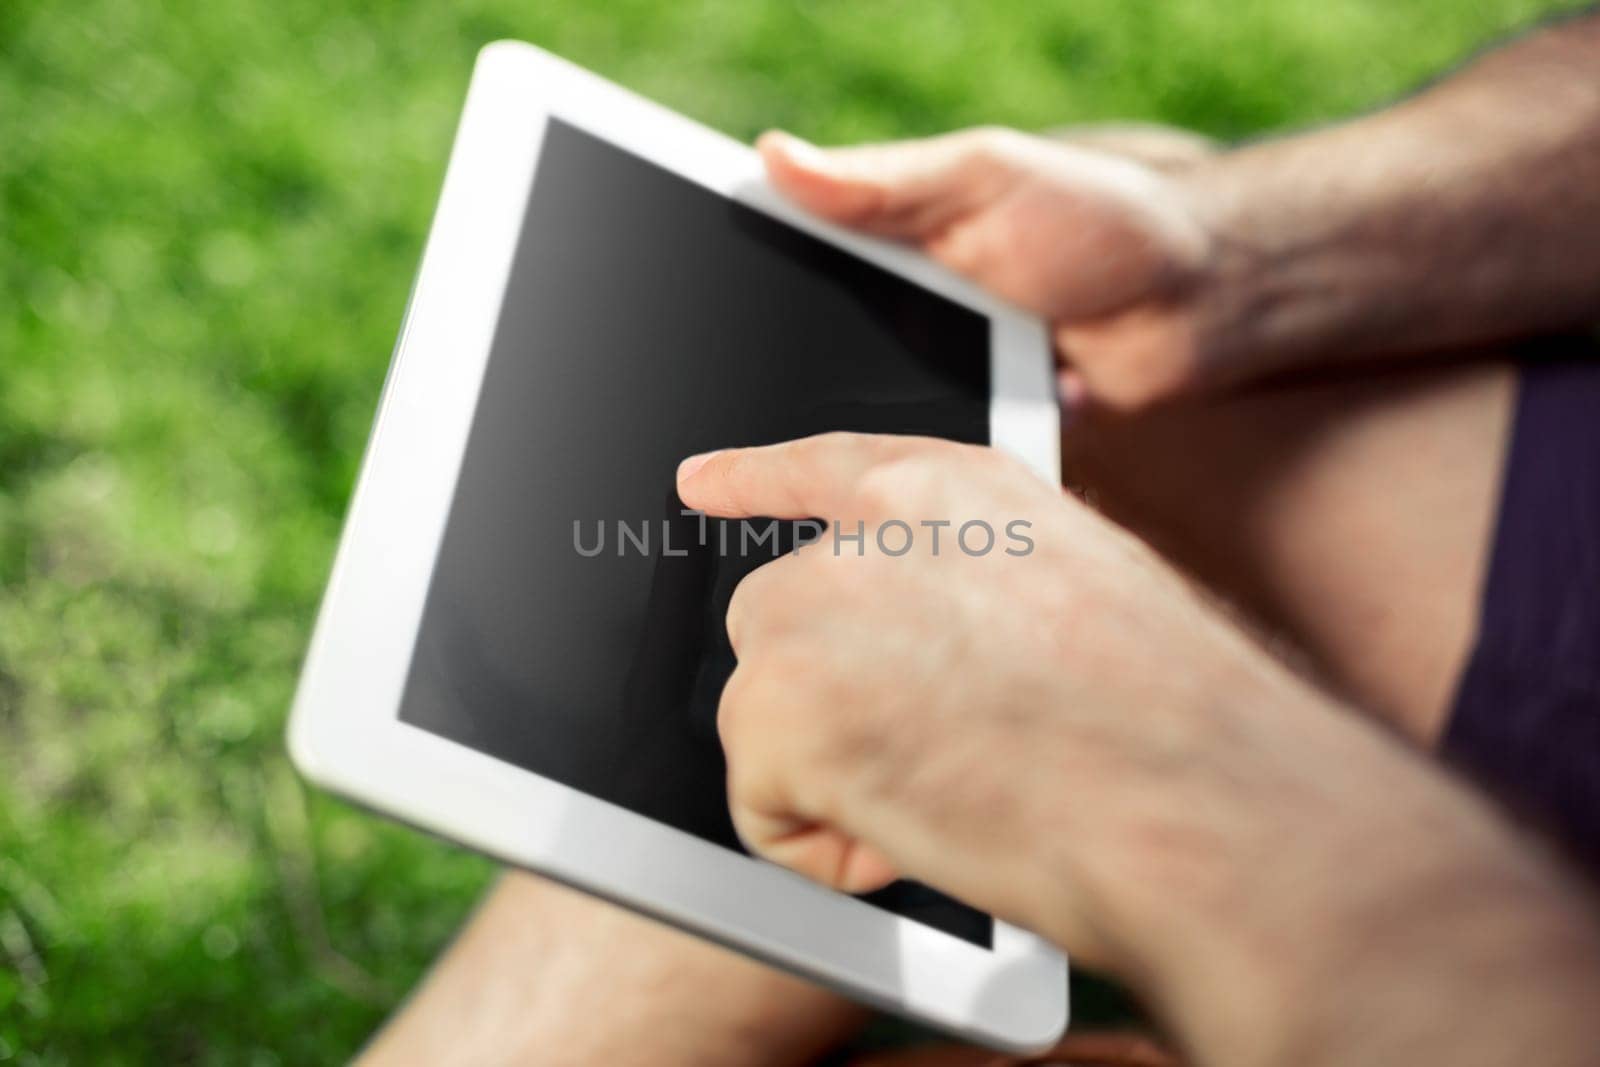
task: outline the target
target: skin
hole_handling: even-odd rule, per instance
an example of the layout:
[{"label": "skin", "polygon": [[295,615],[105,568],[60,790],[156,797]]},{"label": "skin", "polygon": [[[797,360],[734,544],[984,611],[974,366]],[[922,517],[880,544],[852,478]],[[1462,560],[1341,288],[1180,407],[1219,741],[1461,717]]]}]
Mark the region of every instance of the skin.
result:
[{"label": "skin", "polygon": [[1396,355],[1418,356],[1593,323],[1600,276],[1600,82],[1591,75],[1600,49],[1600,16],[1586,16],[1496,51],[1435,88],[1388,110],[1329,129],[1211,156],[1186,167],[1107,153],[1088,143],[1066,144],[1003,129],[978,129],[917,141],[823,152],[788,134],[770,132],[758,142],[774,185],[811,211],[844,225],[919,245],[927,254],[1054,323],[1066,397],[1126,410],[1291,369]]},{"label": "skin", "polygon": [[1416,744],[1430,748],[1443,732],[1456,688],[1474,641],[1516,391],[1515,373],[1504,361],[1487,361],[1274,385],[1203,403],[1172,405],[1133,417],[1080,418],[1063,436],[1063,470],[1103,514],[1143,536],[1160,554],[1226,601],[1232,612],[1300,671]]},{"label": "skin", "polygon": [[807,1063],[859,1027],[866,1013],[832,993],[605,902],[526,874],[510,873],[501,880],[410,1001],[363,1053],[360,1062],[379,1065],[465,1063],[485,1066],[533,1063],[557,1067],[595,1065],[693,1064],[708,1067]]},{"label": "skin", "polygon": [[[834,221],[909,242],[1053,321],[1070,420],[1064,464],[1103,509],[1294,644],[1319,688],[1284,669],[1139,541],[996,459],[933,443],[841,438],[778,455],[722,454],[686,475],[683,490],[732,511],[830,503],[847,515],[938,507],[1039,516],[1039,550],[1006,573],[1003,560],[843,560],[808,553],[740,594],[741,664],[725,721],[735,807],[751,841],[818,878],[851,886],[911,873],[1035,929],[1121,975],[1146,996],[1186,1055],[1197,1063],[1522,1063],[1533,1046],[1544,1063],[1580,1062],[1600,1042],[1583,1009],[1597,994],[1592,906],[1551,863],[1466,792],[1349,711],[1350,700],[1418,741],[1436,736],[1470,635],[1510,397],[1503,369],[1374,377],[1355,383],[1239,388],[1264,377],[1396,358],[1436,367],[1437,353],[1591,321],[1600,285],[1600,106],[1591,72],[1600,52],[1600,20],[1589,16],[1512,44],[1399,107],[1328,130],[1222,154],[1122,152],[986,130],[901,145],[823,152],[779,133],[760,142],[774,184]],[[777,1038],[765,1054],[741,1042],[792,1007],[829,1040],[854,1024],[850,1013],[730,964],[697,969],[693,996],[645,980],[615,984],[644,1024],[611,1026],[613,1062],[798,1062],[804,1051]],[[468,967],[448,960],[395,1030],[462,1040],[438,1012]],[[547,1013],[532,1045],[499,1044],[507,1057],[560,1063],[552,1049],[589,1048],[572,1014]],[[631,953],[718,954],[629,918]],[[861,639],[850,648],[794,608],[818,593]],[[573,954],[549,953],[548,988],[595,992]],[[591,923],[538,897],[573,945],[587,944]],[[1150,1050],[1078,1047],[1061,1055],[1135,1063]],[[1060,654],[1056,673],[1006,649]],[[926,610],[875,617],[897,596]],[[490,928],[535,925],[503,908]],[[769,751],[778,739],[806,757],[789,764]],[[1046,612],[1019,630],[1015,604]],[[715,990],[753,990],[708,1009]],[[945,675],[949,658],[985,666]]]},{"label": "skin", "polygon": [[[1145,545],[996,451],[929,439],[837,434],[686,459],[678,486],[685,504],[725,518],[834,516],[848,527],[959,516],[1002,528],[1026,520],[1034,552],[938,553],[919,542],[904,556],[817,547],[760,567],[735,590],[727,625],[739,663],[718,709],[734,824],[751,850],[844,892],[869,890],[899,875],[924,881],[1038,933],[1139,988],[1196,1064],[1508,1063],[1537,1043],[1547,1064],[1588,1063],[1600,1041],[1600,935],[1584,897],[1474,797],[1280,666],[1213,610]],[[1383,982],[1348,981],[1370,973],[1377,944]],[[1396,990],[1408,990],[1409,1010],[1396,1010]]]},{"label": "skin", "polygon": [[[1367,379],[1288,385],[1128,419],[1068,431],[1064,445],[1070,478],[1154,544],[1260,617],[1272,616],[1275,645],[1345,689],[1376,681],[1395,695],[1384,720],[1425,746],[1444,707],[1433,687],[1408,684],[1419,663],[1459,663],[1469,648],[1477,585],[1511,398],[1511,380],[1503,366],[1464,366],[1376,383]],[[841,999],[694,938],[529,875],[509,872],[412,998],[368,1051],[369,1062],[403,1064],[460,1058],[471,1062],[778,1065],[810,1063],[820,1048],[842,1041],[862,1023],[865,1014]],[[1059,1053],[1065,1063],[1140,1065],[1164,1061],[1148,1038],[1074,1032]],[[1005,1060],[981,1051],[944,1047],[873,1057],[870,1067],[991,1067]],[[596,945],[627,944],[628,965]],[[611,1005],[608,1025],[594,1025],[594,1004]],[[1286,426],[1293,426],[1294,448],[1283,448]]]}]

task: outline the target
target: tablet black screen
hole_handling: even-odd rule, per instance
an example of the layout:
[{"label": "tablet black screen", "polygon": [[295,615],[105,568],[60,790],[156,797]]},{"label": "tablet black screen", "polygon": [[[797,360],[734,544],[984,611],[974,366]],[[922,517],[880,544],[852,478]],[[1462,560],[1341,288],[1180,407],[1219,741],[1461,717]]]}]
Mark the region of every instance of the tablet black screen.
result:
[{"label": "tablet black screen", "polygon": [[[715,727],[716,698],[734,663],[721,621],[736,581],[772,554],[724,554],[681,509],[672,487],[679,459],[710,448],[767,443],[829,430],[924,434],[988,442],[989,324],[984,317],[558,120],[550,120],[399,714],[409,723],[729,848],[740,848],[726,810],[723,759]],[[990,917],[920,886],[902,882],[866,899],[981,946],[991,947]]]}]

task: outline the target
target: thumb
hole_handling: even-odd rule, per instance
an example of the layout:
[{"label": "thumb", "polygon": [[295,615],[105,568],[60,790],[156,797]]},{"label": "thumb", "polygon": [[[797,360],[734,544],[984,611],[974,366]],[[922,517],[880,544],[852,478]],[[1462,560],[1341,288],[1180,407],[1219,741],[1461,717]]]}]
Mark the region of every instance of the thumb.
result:
[{"label": "thumb", "polygon": [[838,149],[822,149],[788,133],[772,130],[758,138],[757,146],[774,187],[806,209],[826,219],[883,236],[917,241],[933,236],[995,194],[996,188],[1014,173],[1004,153],[1004,130],[972,130],[925,139]]}]

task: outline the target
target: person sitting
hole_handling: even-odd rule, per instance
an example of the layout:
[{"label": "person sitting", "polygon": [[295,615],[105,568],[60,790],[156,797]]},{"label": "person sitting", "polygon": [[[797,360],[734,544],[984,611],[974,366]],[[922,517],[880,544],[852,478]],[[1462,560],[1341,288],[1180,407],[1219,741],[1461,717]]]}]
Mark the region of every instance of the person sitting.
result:
[{"label": "person sitting", "polygon": [[[1337,126],[1219,151],[1185,134],[1091,130],[1048,139],[990,128],[906,143],[823,151],[780,133],[759,141],[772,182],[807,210],[848,227],[908,243],[1053,323],[1064,409],[1065,494],[993,452],[926,440],[839,435],[690,459],[679,473],[683,499],[716,514],[1025,513],[1040,548],[1026,559],[858,559],[808,551],[758,569],[739,589],[728,622],[740,662],[719,709],[736,823],[755,849],[836,887],[858,891],[904,873],[1034,930],[1125,982],[1149,1006],[1165,1044],[1193,1064],[1592,1065],[1600,1054],[1600,937],[1592,875],[1600,863],[1600,371],[1593,332],[1600,301],[1600,16],[1585,14],[1511,42],[1407,101]],[[859,1029],[865,1013],[828,992],[529,875],[507,874],[417,992],[365,1051],[365,1062],[800,1064],[825,1054]],[[1169,1055],[1140,1035],[1070,1035],[1048,1062],[1158,1064]],[[950,1065],[1004,1062],[989,1052],[948,1048],[902,1051],[881,1062]]]}]

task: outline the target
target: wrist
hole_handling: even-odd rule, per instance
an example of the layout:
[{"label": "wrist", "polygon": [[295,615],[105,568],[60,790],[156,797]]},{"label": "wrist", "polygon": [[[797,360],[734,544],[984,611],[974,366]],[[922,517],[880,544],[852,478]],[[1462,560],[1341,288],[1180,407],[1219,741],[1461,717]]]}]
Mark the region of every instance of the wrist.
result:
[{"label": "wrist", "polygon": [[1387,160],[1394,116],[1381,115],[1301,136],[1247,146],[1209,159],[1178,176],[1180,194],[1207,238],[1209,254],[1193,288],[1195,362],[1203,384],[1217,386],[1404,346],[1414,331],[1417,289],[1432,270],[1425,233],[1406,239],[1422,211],[1412,198],[1428,184],[1391,181],[1379,167],[1376,176],[1337,168],[1337,161],[1352,158]]},{"label": "wrist", "polygon": [[[1243,661],[1223,672],[1189,710],[1206,718],[1193,759],[1175,755],[1176,781],[1144,789],[1169,792],[1164,803],[1146,805],[1146,822],[1117,827],[1118,844],[1093,872],[1092,908],[1103,921],[1110,966],[1136,983],[1156,1011],[1203,1061],[1242,1064],[1394,1061],[1394,1049],[1470,1051],[1517,1033],[1525,1043],[1561,1034],[1587,1049],[1600,1032],[1587,1007],[1600,993],[1600,935],[1584,903],[1547,860],[1520,842],[1482,802],[1342,708],[1284,672]],[[1437,1034],[1448,1027],[1459,1033],[1444,1045]]]},{"label": "wrist", "polygon": [[1193,276],[1188,295],[1193,368],[1198,386],[1209,388],[1234,384],[1288,366],[1296,352],[1303,354],[1326,292],[1302,285],[1294,266],[1294,242],[1263,196],[1265,189],[1253,188],[1248,166],[1241,166],[1240,153],[1230,151],[1191,168],[1177,177],[1178,193],[1205,236],[1206,255]]},{"label": "wrist", "polygon": [[[1056,842],[1031,910],[1046,921],[1035,927],[1059,943],[1070,944],[1095,964],[1160,985],[1169,980],[1164,971],[1190,953],[1173,953],[1173,944],[1202,943],[1250,889],[1249,880],[1266,836],[1281,833],[1283,813],[1270,810],[1272,802],[1294,801],[1294,764],[1315,747],[1314,732],[1298,733],[1294,724],[1342,715],[1328,698],[1303,683],[1239,633],[1203,609],[1196,616],[1177,619],[1182,630],[1161,641],[1180,655],[1130,699],[1152,710],[1140,725],[1140,750],[1133,759],[1105,759],[1115,767],[1101,776],[1098,766],[1073,772],[1074,788],[1098,796],[1093,807],[1077,805],[1081,818],[1033,830],[1036,839]],[[1061,906],[1060,886],[1071,886],[1074,897],[1060,925],[1052,925],[1050,910]]]}]

